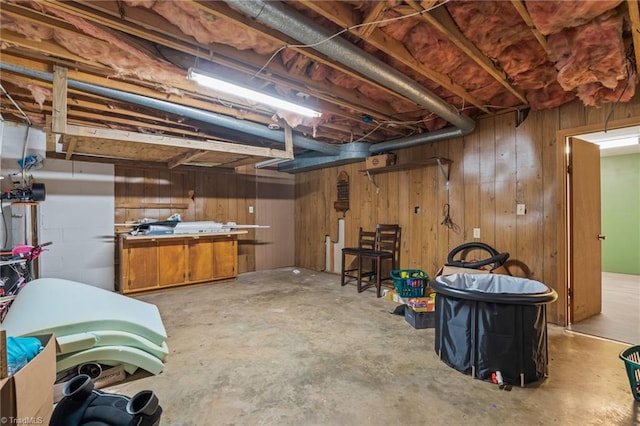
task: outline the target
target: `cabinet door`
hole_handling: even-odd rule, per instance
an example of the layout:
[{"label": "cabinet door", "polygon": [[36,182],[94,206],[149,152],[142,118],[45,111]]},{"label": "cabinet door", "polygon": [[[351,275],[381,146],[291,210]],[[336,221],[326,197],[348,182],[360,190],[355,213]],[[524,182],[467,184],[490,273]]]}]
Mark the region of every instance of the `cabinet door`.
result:
[{"label": "cabinet door", "polygon": [[237,274],[237,239],[229,239],[213,241],[213,254],[214,274],[214,278],[218,279],[235,277]]},{"label": "cabinet door", "polygon": [[188,281],[193,282],[212,281],[214,277],[213,252],[213,241],[204,239],[193,239],[188,241],[189,276],[187,278]]},{"label": "cabinet door", "polygon": [[124,284],[123,292],[133,291],[157,287],[158,283],[158,267],[157,244],[155,241],[143,241],[141,242],[129,243],[123,254],[123,267],[125,271]]},{"label": "cabinet door", "polygon": [[160,240],[158,243],[158,263],[159,276],[158,282],[160,286],[179,284],[186,282],[186,260],[185,250],[186,240],[170,240],[164,241]]}]

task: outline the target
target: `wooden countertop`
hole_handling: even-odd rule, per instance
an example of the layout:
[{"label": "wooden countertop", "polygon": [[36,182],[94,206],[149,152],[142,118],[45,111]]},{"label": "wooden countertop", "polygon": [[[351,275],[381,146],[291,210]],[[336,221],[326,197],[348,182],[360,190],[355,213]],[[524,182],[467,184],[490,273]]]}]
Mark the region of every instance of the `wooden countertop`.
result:
[{"label": "wooden countertop", "polygon": [[236,235],[241,235],[249,233],[247,230],[234,230],[236,231],[215,232],[211,232],[176,234],[170,234],[148,235],[133,235],[125,233],[119,235],[122,239],[131,240],[141,240],[164,239],[169,239],[190,238],[197,239],[203,237],[226,237]]}]

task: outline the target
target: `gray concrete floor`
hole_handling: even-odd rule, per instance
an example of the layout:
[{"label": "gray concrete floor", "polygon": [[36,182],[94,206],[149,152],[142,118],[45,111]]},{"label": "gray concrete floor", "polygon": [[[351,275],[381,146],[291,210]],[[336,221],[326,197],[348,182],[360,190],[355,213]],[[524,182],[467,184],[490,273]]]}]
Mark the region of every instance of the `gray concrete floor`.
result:
[{"label": "gray concrete floor", "polygon": [[145,295],[139,298],[159,306],[168,334],[169,356],[163,373],[115,385],[107,390],[132,395],[143,389],[152,389],[157,393],[164,411],[161,425],[391,425],[462,424],[485,425],[505,424],[532,425],[631,425],[640,423],[640,403],[634,403],[623,363],[617,356],[626,345],[570,333],[559,327],[549,325],[549,377],[541,383],[505,391],[490,383],[471,378],[445,365],[434,353],[434,329],[415,330],[402,317],[388,314],[396,305],[376,297],[372,290],[358,295],[354,286],[340,287],[338,275],[288,268],[264,272],[243,274],[234,282],[192,287]]}]

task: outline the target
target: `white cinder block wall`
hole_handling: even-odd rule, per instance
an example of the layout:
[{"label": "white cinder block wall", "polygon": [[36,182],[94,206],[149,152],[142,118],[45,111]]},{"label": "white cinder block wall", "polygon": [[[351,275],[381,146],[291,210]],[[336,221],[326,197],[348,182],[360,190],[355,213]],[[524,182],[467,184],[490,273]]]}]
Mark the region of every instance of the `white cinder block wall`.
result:
[{"label": "white cinder block wall", "polygon": [[[38,226],[39,242],[53,241],[53,245],[40,257],[40,276],[73,280],[110,290],[114,290],[114,169],[114,165],[63,160],[45,159],[43,168],[31,172],[35,181],[44,183],[46,188],[46,200],[38,205]],[[8,175],[19,170],[17,160],[22,158],[27,127],[0,121],[0,151],[2,155],[0,174],[5,177],[2,186],[3,191],[12,187]],[[14,228],[8,237],[9,246],[15,243],[24,243],[24,232],[20,226],[23,218],[14,218],[12,227],[11,222],[12,210],[6,200],[3,209],[9,227]],[[45,137],[44,132],[31,128],[27,142],[27,155],[39,154],[45,157]],[[4,243],[6,230],[0,223],[0,238]],[[14,215],[21,215],[21,207],[15,206],[13,210]]]}]

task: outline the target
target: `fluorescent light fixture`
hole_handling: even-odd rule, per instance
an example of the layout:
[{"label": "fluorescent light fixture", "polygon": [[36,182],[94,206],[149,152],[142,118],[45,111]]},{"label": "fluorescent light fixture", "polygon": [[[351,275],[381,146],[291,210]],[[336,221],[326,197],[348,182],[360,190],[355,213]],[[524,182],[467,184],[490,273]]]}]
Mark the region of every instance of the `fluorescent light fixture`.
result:
[{"label": "fluorescent light fixture", "polygon": [[620,138],[616,139],[604,140],[600,142],[596,142],[599,146],[601,150],[612,148],[615,148],[636,145],[640,143],[640,137],[629,137],[627,138]]},{"label": "fluorescent light fixture", "polygon": [[187,78],[201,85],[217,91],[239,97],[245,98],[253,101],[309,117],[316,118],[321,116],[321,112],[278,98],[250,89],[243,87],[209,76],[191,68],[189,70]]}]

